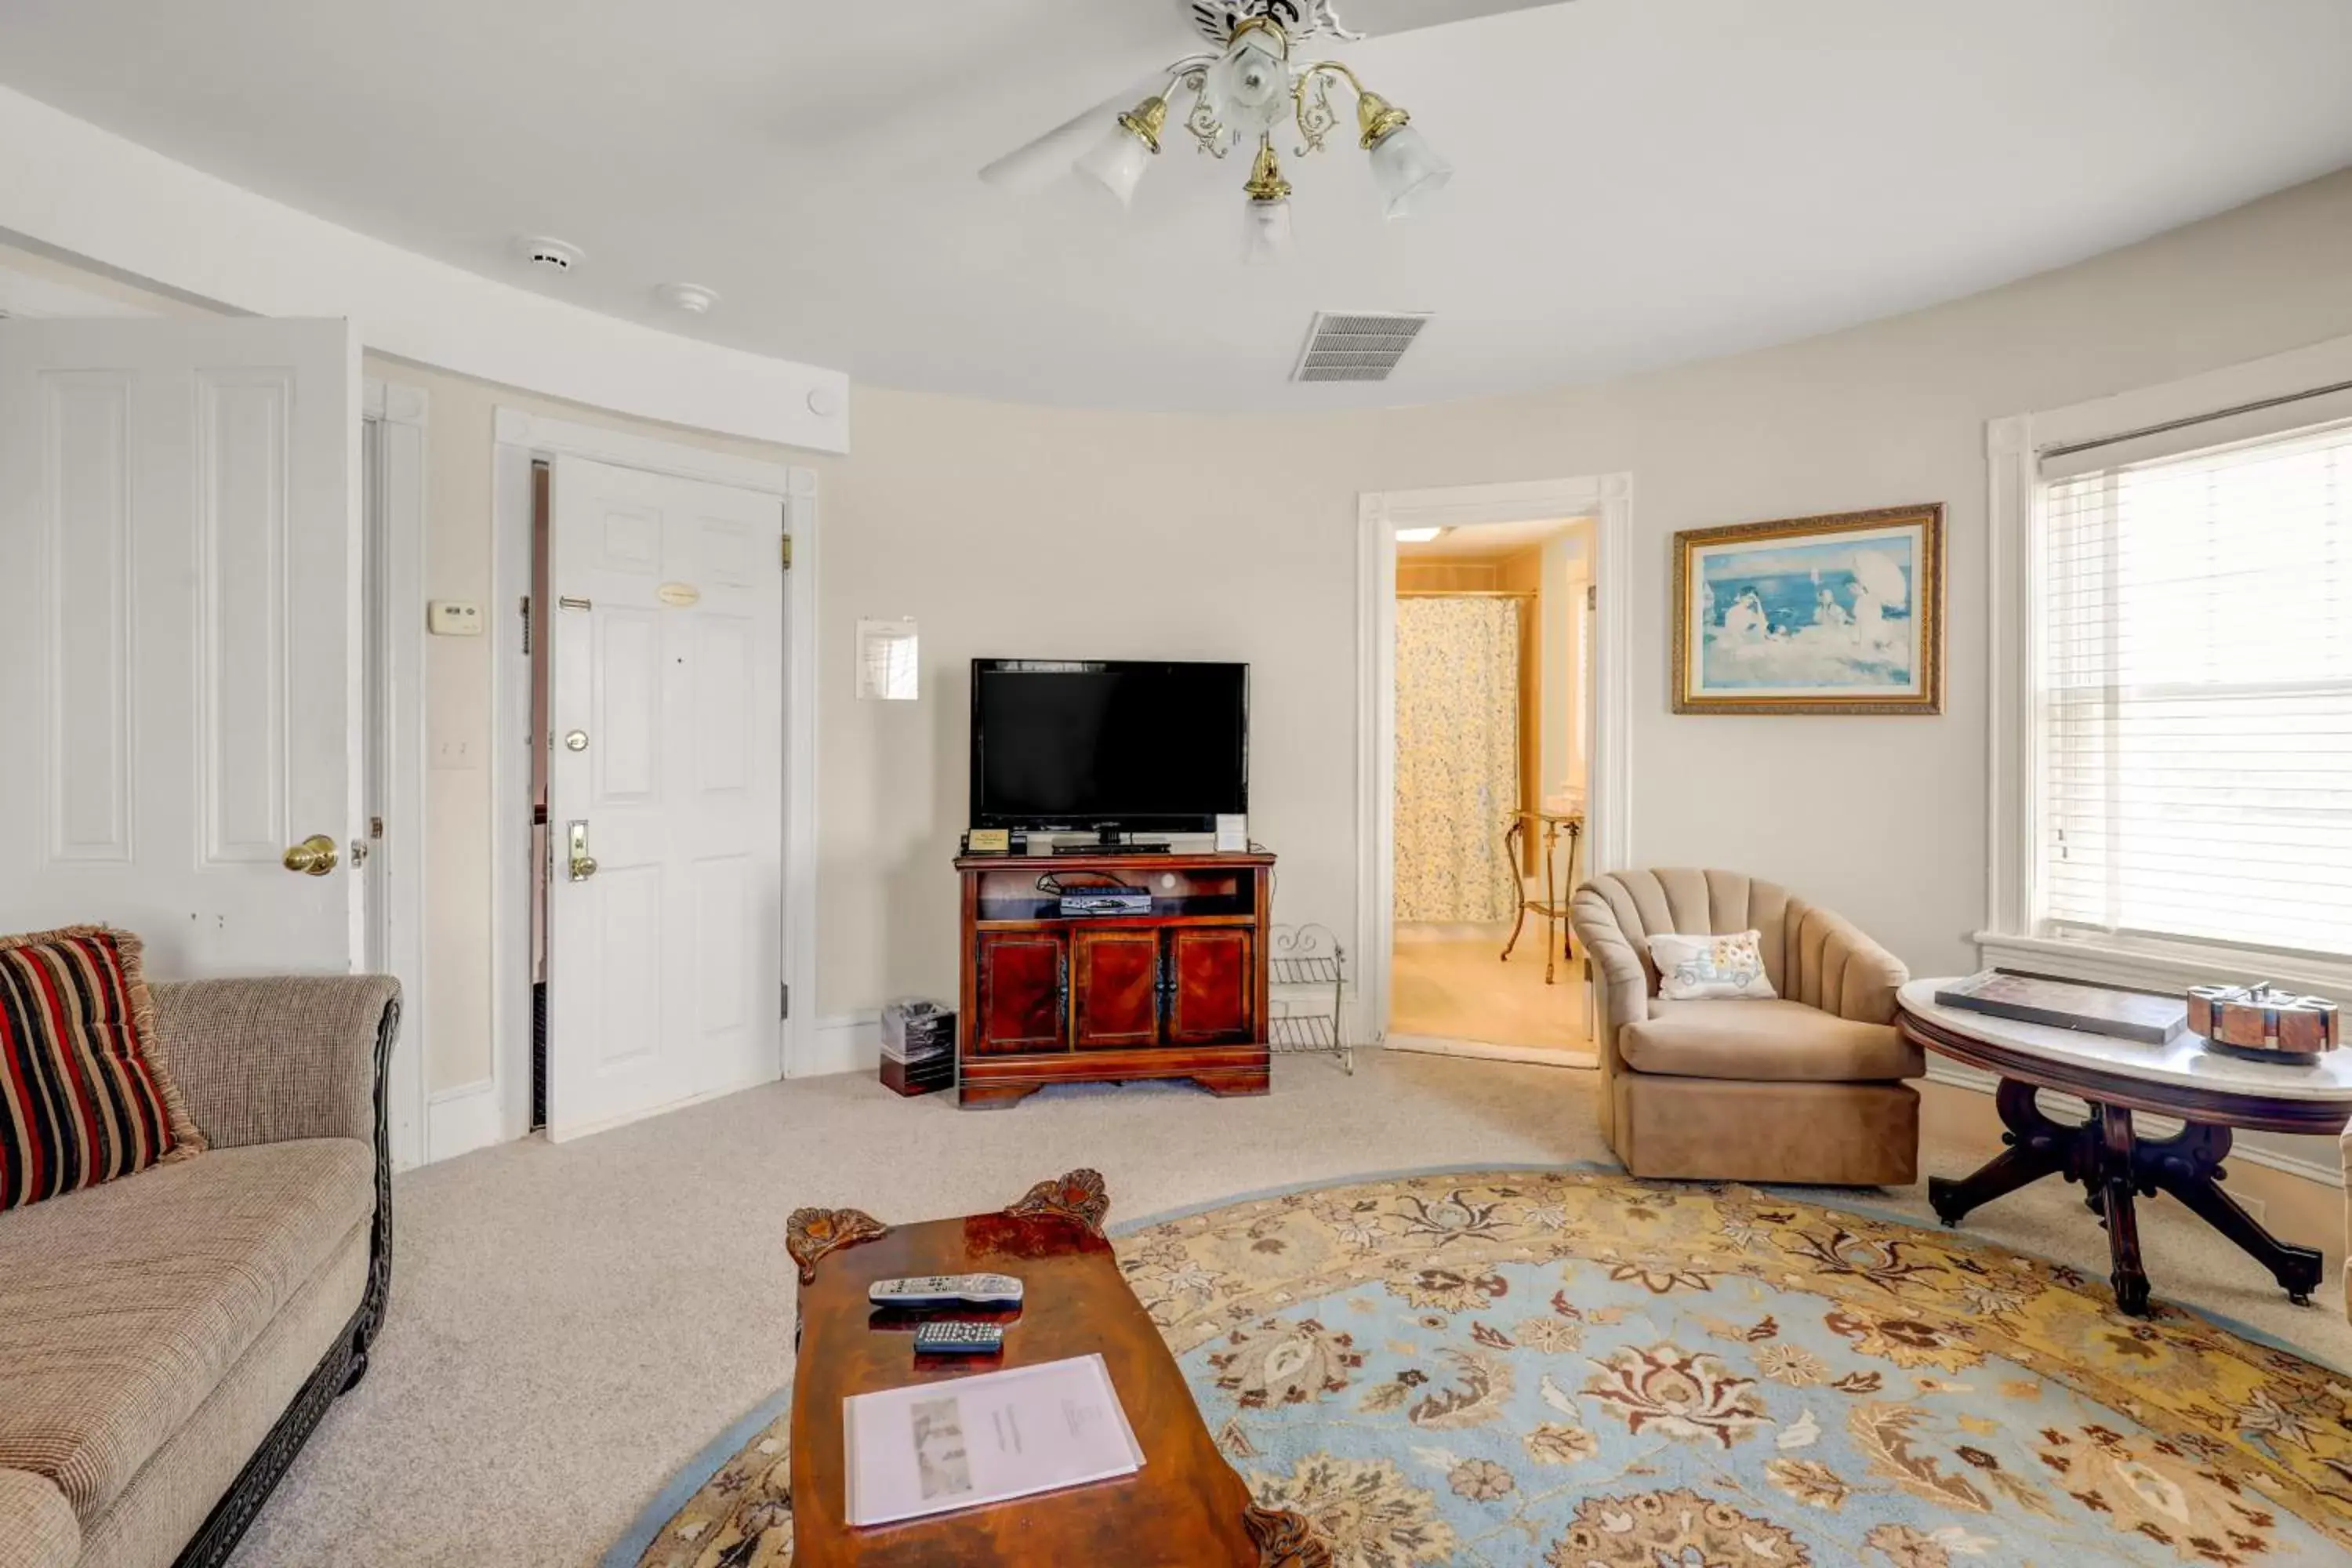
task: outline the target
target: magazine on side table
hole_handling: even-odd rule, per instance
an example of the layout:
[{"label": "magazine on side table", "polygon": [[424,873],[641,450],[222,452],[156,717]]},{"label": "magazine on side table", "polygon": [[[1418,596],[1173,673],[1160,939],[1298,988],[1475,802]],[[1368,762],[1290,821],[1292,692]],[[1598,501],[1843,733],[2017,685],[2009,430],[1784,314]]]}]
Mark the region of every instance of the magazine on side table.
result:
[{"label": "magazine on side table", "polygon": [[847,1478],[846,1522],[860,1527],[890,1523],[1135,1474],[1145,1461],[1100,1354],[1094,1354],[855,1395],[843,1402]]}]

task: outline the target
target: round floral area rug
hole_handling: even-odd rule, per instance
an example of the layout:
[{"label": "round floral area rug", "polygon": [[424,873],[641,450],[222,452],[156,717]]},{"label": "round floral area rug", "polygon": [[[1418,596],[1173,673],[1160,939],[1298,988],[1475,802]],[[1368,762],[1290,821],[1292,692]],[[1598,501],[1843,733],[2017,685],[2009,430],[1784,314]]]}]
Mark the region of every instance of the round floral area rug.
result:
[{"label": "round floral area rug", "polygon": [[[1780,1568],[1854,1563],[1904,1568],[2128,1563],[2314,1564],[2352,1563],[2352,1388],[2341,1375],[2168,1308],[2149,1321],[2119,1316],[2077,1271],[1941,1233],[1734,1185],[1652,1184],[1600,1173],[1510,1173],[1394,1178],[1241,1202],[1139,1229],[1116,1243],[1124,1271],[1179,1358],[1213,1433],[1262,1502],[1307,1515],[1343,1568],[1449,1563],[1588,1568]],[[635,1560],[646,1568],[781,1568],[792,1560],[785,1414],[724,1461]]]}]

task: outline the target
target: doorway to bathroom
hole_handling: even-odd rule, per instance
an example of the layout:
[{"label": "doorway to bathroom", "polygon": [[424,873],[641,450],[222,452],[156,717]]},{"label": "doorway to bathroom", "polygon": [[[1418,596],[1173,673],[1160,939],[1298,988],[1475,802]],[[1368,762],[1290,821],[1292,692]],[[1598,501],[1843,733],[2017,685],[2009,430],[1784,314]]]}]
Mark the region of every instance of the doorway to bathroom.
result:
[{"label": "doorway to bathroom", "polygon": [[1611,701],[1609,542],[1630,526],[1630,486],[1621,475],[1601,479],[1366,497],[1367,919],[1367,1020],[1391,1047],[1585,1067],[1594,1062],[1583,963],[1566,920],[1573,888],[1611,861],[1622,817],[1621,698]]},{"label": "doorway to bathroom", "polygon": [[1405,531],[1398,539],[1395,660],[1396,780],[1391,1034],[1535,1051],[1585,1066],[1592,1058],[1576,958],[1565,917],[1568,898],[1581,874],[1589,743],[1592,521],[1580,517]]}]

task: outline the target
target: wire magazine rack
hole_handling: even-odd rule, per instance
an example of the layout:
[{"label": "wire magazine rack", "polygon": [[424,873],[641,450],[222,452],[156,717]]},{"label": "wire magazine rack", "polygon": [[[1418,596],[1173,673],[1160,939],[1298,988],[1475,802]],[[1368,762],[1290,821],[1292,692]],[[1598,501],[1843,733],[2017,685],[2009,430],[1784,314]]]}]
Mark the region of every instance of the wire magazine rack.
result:
[{"label": "wire magazine rack", "polygon": [[1349,1075],[1353,1073],[1352,1048],[1345,1035],[1344,1005],[1347,973],[1346,955],[1334,932],[1328,926],[1311,925],[1273,927],[1268,982],[1273,994],[1268,1037],[1271,1051],[1283,1054],[1329,1053],[1338,1058]]}]

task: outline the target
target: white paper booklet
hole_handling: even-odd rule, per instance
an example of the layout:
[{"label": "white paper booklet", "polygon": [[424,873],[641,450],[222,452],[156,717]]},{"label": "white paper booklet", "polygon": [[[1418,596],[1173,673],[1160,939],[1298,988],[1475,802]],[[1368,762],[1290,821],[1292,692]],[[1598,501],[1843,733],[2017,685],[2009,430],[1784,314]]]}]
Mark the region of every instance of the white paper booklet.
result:
[{"label": "white paper booklet", "polygon": [[850,1397],[844,1405],[847,1481],[846,1519],[852,1526],[876,1525],[991,1503],[1134,1473],[1145,1461],[1099,1353]]}]

